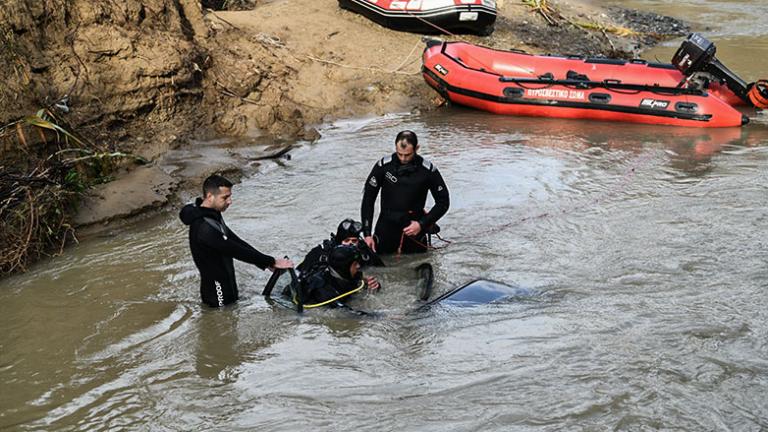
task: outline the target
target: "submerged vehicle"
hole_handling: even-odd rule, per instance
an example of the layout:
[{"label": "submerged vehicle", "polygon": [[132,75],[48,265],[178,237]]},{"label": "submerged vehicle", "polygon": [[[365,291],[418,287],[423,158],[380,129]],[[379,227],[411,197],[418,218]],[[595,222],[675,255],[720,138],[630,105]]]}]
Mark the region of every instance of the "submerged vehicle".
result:
[{"label": "submerged vehicle", "polygon": [[360,14],[385,27],[395,30],[426,34],[459,33],[468,33],[486,36],[492,33],[497,14],[496,0],[338,0],[340,7]]},{"label": "submerged vehicle", "polygon": [[[477,279],[449,291],[429,301],[434,285],[433,269],[430,264],[425,263],[418,266],[416,270],[419,280],[417,287],[416,297],[420,304],[415,310],[417,312],[424,311],[438,305],[457,307],[469,307],[500,302],[517,297],[531,295],[531,291],[525,288],[512,286],[500,282],[483,279]],[[328,303],[318,304],[304,304],[299,279],[293,269],[286,270],[275,270],[264,289],[262,293],[267,301],[271,304],[278,305],[302,313],[305,309],[323,306],[330,306],[343,309],[354,314],[364,316],[376,316],[376,312],[369,312],[351,308],[339,299],[335,299],[332,305]],[[278,297],[272,297],[272,292],[279,282],[283,287]]]},{"label": "submerged vehicle", "polygon": [[575,56],[531,55],[521,51],[502,51],[462,42],[447,42],[428,40],[423,56],[422,76],[441,96],[450,102],[499,114],[618,121],[694,127],[731,127],[745,125],[750,120],[734,107],[747,104],[758,108],[768,108],[768,82],[763,80],[748,84],[717,60],[715,44],[698,34],[691,34],[673,56],[672,64],[655,63],[639,59],[629,60]]},{"label": "submerged vehicle", "polygon": [[502,302],[512,298],[531,295],[531,291],[526,288],[511,286],[500,282],[483,279],[477,279],[447,292],[423,305],[420,310],[426,309],[438,305],[443,305],[457,307],[470,307],[480,305]]}]

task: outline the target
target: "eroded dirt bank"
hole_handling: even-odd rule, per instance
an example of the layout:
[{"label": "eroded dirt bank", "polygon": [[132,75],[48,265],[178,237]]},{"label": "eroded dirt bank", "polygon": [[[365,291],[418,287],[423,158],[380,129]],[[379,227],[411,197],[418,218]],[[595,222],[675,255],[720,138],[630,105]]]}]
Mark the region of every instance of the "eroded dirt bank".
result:
[{"label": "eroded dirt bank", "polygon": [[[313,126],[337,118],[439,108],[440,101],[419,76],[422,36],[391,31],[338,7],[336,0],[282,0],[230,3],[252,10],[212,11],[220,2],[189,0],[127,0],[120,2],[95,2],[88,0],[7,1],[0,9],[0,72],[5,78],[0,90],[0,125],[14,125],[0,130],[0,160],[4,217],[17,214],[21,228],[36,220],[35,229],[0,232],[3,245],[53,231],[55,235],[40,250],[63,243],[75,225],[90,225],[164,205],[182,182],[199,178],[223,167],[234,169],[254,160],[280,152],[280,143],[292,140],[313,140],[319,136]],[[501,49],[630,57],[665,35],[681,34],[686,30],[680,22],[664,17],[602,7],[583,0],[538,2],[546,6],[535,10],[519,1],[499,0],[499,19],[491,37],[457,36],[466,40]],[[222,136],[230,137],[225,155],[191,169],[181,161],[168,162],[168,151],[179,148],[194,152],[198,143]],[[26,199],[39,191],[41,183],[61,193],[61,202],[27,205],[31,211],[22,212]],[[118,180],[89,190],[79,212],[72,205],[80,190],[117,174]],[[76,138],[87,150],[85,157],[61,159]],[[239,142],[253,148],[254,143],[279,144],[261,151],[231,150]],[[44,108],[43,118],[61,129],[26,118]],[[41,225],[44,210],[56,213],[57,223]],[[19,271],[33,255],[17,257]],[[51,154],[60,163],[50,168]]]}]

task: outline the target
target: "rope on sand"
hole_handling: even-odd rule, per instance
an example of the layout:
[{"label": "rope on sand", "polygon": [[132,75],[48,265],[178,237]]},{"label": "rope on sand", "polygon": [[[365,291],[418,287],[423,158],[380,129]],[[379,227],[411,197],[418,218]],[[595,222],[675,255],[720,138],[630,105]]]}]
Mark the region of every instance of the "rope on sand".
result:
[{"label": "rope on sand", "polygon": [[353,70],[366,70],[376,72],[381,72],[390,74],[411,75],[415,75],[420,74],[420,70],[413,72],[402,71],[401,69],[409,63],[410,58],[416,50],[422,43],[419,39],[408,54],[396,68],[390,70],[374,66],[353,66],[331,61],[329,60],[319,58],[308,54],[303,54],[304,57],[316,62]]}]

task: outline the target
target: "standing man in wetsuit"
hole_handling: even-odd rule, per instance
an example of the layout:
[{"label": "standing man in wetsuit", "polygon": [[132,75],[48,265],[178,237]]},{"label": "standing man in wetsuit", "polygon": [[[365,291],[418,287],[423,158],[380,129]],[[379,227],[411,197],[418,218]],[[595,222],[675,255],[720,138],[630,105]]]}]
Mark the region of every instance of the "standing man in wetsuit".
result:
[{"label": "standing man in wetsuit", "polygon": [[[404,253],[423,252],[427,250],[427,234],[447,211],[450,203],[448,189],[441,175],[434,165],[417,154],[419,148],[416,133],[407,130],[399,133],[395,140],[395,153],[382,159],[375,164],[365,183],[361,212],[365,242],[376,253],[391,253],[399,251]],[[381,211],[375,227],[375,236],[371,235],[375,201],[381,188]],[[436,201],[434,207],[428,212],[424,209],[428,190]]]},{"label": "standing man in wetsuit", "polygon": [[213,307],[219,307],[236,302],[239,296],[234,270],[233,259],[253,264],[262,269],[283,269],[293,267],[293,263],[286,259],[276,259],[260,252],[241,239],[225,225],[222,214],[232,203],[232,183],[223,177],[214,174],[203,182],[203,198],[197,198],[195,203],[184,206],[180,212],[180,220],[189,227],[189,241],[193,259],[200,273],[201,279],[200,291],[203,303]]}]

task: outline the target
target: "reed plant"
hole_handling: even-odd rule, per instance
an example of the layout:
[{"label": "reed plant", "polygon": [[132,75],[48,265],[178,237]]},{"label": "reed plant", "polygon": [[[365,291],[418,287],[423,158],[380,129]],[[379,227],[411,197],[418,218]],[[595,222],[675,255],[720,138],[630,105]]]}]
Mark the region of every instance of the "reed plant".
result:
[{"label": "reed plant", "polygon": [[532,12],[535,12],[539,14],[551,25],[558,25],[556,18],[560,14],[551,6],[550,6],[547,0],[522,0],[522,3],[530,8]]},{"label": "reed plant", "polygon": [[120,163],[126,160],[142,160],[129,154],[108,150],[91,142],[73,131],[62,118],[49,109],[41,109],[34,114],[18,119],[0,127],[0,141],[2,148],[0,155],[0,218],[3,222],[0,231],[0,276],[27,270],[29,264],[41,257],[59,254],[68,241],[77,241],[71,221],[77,202],[84,191],[95,184],[108,180]]}]

